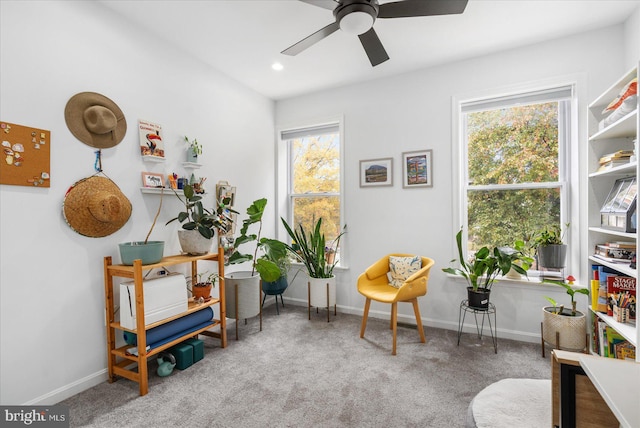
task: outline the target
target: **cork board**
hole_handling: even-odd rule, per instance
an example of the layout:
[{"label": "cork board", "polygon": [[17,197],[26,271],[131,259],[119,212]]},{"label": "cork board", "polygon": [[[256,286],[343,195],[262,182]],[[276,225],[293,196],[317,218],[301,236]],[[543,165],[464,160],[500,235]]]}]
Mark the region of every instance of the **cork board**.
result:
[{"label": "cork board", "polygon": [[0,121],[0,139],[2,146],[0,165],[0,184],[27,186],[50,187],[50,131]]}]

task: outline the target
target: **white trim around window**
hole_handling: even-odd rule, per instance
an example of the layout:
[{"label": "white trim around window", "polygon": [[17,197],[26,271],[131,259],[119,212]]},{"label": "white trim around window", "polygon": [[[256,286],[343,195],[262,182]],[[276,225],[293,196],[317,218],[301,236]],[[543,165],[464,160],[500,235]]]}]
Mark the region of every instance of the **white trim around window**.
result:
[{"label": "white trim around window", "polygon": [[[345,227],[345,208],[344,185],[345,178],[344,157],[345,140],[344,135],[344,120],[342,116],[338,116],[317,120],[313,120],[276,127],[276,202],[278,215],[276,228],[278,239],[287,242],[288,236],[280,220],[280,216],[290,222],[292,214],[289,199],[289,190],[290,176],[289,159],[290,155],[287,140],[304,136],[338,131],[340,138],[340,214],[341,228]],[[345,269],[348,265],[348,232],[341,239],[340,245],[341,249],[340,263],[335,269]]]}]

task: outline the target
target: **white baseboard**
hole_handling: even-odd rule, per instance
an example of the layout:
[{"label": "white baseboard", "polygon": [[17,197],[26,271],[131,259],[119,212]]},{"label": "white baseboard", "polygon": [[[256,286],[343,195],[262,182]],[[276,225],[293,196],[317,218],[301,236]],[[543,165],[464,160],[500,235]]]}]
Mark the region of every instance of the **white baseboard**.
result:
[{"label": "white baseboard", "polygon": [[108,377],[108,372],[106,368],[95,373],[78,380],[27,402],[23,405],[52,405],[56,404],[81,392],[107,381]]},{"label": "white baseboard", "polygon": [[[540,334],[513,330],[509,329],[497,328],[498,338],[507,339],[531,343],[540,343],[541,339]],[[428,327],[441,328],[458,332],[458,326],[457,322],[439,320],[422,317],[423,325]],[[338,313],[345,313],[362,316],[363,312],[363,308],[356,308],[347,306],[337,305]],[[375,310],[369,310],[369,317],[381,319],[390,319],[390,312]],[[398,314],[398,322],[415,326],[415,317],[408,315]],[[297,306],[302,306],[306,307],[308,303],[306,299],[293,298],[287,297],[287,303],[292,303]],[[472,333],[476,332],[475,324],[465,322],[463,328],[463,332],[468,333]],[[489,334],[487,325],[484,334]]]}]

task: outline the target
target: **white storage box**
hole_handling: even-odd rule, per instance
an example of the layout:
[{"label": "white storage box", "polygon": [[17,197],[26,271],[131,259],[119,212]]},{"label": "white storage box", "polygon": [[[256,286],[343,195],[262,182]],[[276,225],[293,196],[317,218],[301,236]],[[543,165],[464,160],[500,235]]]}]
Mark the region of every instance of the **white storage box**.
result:
[{"label": "white storage box", "polygon": [[[175,274],[144,281],[143,285],[145,316],[145,326],[184,312],[188,309],[188,296],[185,277],[181,274]],[[136,313],[135,286],[133,281],[120,283],[120,323],[122,327],[132,330],[136,330]]]}]

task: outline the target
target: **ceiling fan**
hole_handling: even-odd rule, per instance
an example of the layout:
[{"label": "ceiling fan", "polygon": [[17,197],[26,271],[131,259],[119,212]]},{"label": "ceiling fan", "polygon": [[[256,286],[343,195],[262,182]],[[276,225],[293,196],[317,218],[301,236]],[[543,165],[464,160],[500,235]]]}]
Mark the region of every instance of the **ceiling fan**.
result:
[{"label": "ceiling fan", "polygon": [[326,37],[330,35],[339,29],[349,34],[358,35],[358,36],[373,67],[389,59],[388,55],[374,29],[373,24],[377,18],[395,18],[454,14],[461,14],[466,7],[468,0],[408,0],[379,4],[379,0],[299,0],[309,4],[333,11],[335,21],[286,49],[280,53],[294,56]]}]

